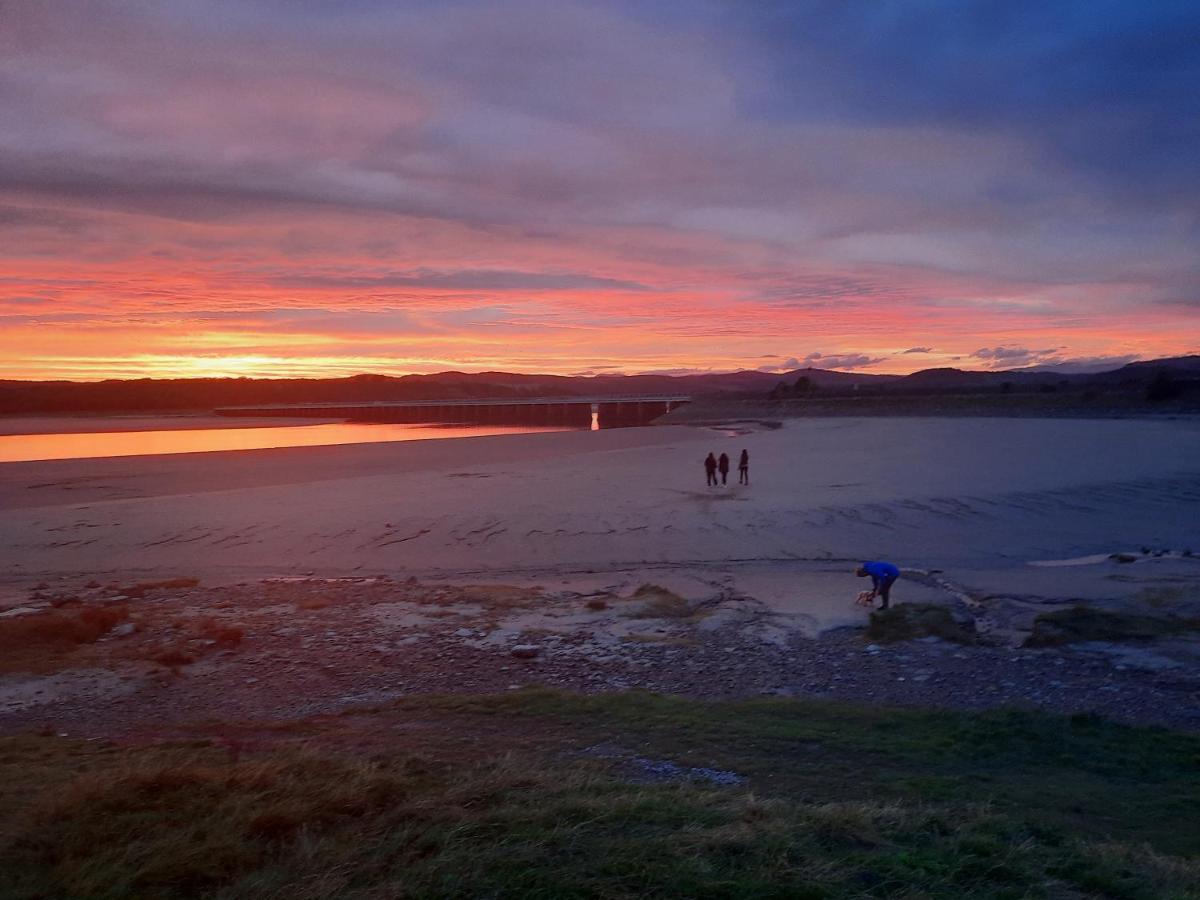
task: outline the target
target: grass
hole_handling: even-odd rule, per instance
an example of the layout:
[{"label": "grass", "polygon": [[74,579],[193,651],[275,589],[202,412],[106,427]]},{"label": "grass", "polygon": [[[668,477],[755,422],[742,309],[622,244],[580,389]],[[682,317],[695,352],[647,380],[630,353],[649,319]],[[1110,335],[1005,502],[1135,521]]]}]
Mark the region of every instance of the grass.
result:
[{"label": "grass", "polygon": [[640,601],[640,605],[626,614],[633,618],[688,618],[693,614],[687,600],[666,588],[650,583],[644,583],[638,587],[631,596],[631,600]]},{"label": "grass", "polygon": [[295,606],[298,610],[307,611],[312,611],[323,610],[332,605],[332,600],[325,596],[305,596],[295,600]]},{"label": "grass", "polygon": [[1200,604],[1200,589],[1193,585],[1158,586],[1146,588],[1140,591],[1136,597],[1137,601],[1159,609],[1170,607],[1186,608]]},{"label": "grass", "polygon": [[244,638],[243,628],[226,624],[211,616],[203,616],[184,620],[176,625],[177,631],[168,639],[151,645],[143,651],[142,657],[174,670],[191,664],[210,652],[232,649],[240,645]]},{"label": "grass", "polygon": [[523,609],[538,605],[544,594],[543,588],[496,584],[443,585],[429,588],[411,598],[419,603],[440,606],[457,606],[461,604],[477,604],[492,612]]},{"label": "grass", "polygon": [[1078,604],[1069,608],[1039,615],[1035,620],[1032,632],[1025,643],[1026,647],[1054,646],[1087,641],[1142,641],[1192,631],[1200,631],[1200,618],[1190,617],[1152,616],[1100,610],[1083,604]]},{"label": "grass", "polygon": [[156,581],[143,582],[119,588],[119,593],[131,599],[143,599],[148,592],[159,590],[170,590],[185,589],[199,586],[199,579],[191,577],[179,577],[171,579]]},{"label": "grass", "polygon": [[976,633],[954,619],[950,611],[944,607],[932,604],[904,603],[871,612],[866,638],[879,643],[889,643],[931,636],[962,644],[972,644],[976,642]]},{"label": "grass", "polygon": [[77,649],[95,642],[129,617],[128,607],[124,605],[72,606],[0,620],[0,671],[10,672],[21,671],[39,672],[66,667]]},{"label": "grass", "polygon": [[[873,708],[790,700],[702,703],[642,693],[582,696],[532,689],[493,697],[415,698],[365,714],[277,729],[274,743],[236,759],[216,742],[190,741],[128,749],[51,737],[0,738],[0,897],[143,897],[634,897],[945,898],[978,897],[1200,898],[1200,836],[1193,823],[1200,794],[1200,738],[1159,730],[1121,727],[1092,717],[1065,718],[1023,713],[970,714]],[[623,779],[616,765],[578,752],[599,740],[635,748],[638,755],[738,771],[748,778],[744,786],[718,789],[690,783],[642,784]],[[418,733],[399,726],[420,720]]]}]

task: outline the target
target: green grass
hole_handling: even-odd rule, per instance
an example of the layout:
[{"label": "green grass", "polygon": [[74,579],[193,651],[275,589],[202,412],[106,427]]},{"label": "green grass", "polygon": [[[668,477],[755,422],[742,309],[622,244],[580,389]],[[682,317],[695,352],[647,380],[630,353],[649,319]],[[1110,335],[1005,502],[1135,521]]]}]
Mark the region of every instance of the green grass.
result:
[{"label": "green grass", "polygon": [[1112,641],[1147,640],[1187,632],[1200,631],[1200,617],[1154,616],[1100,610],[1080,603],[1069,608],[1039,615],[1035,620],[1033,630],[1026,642],[1026,646],[1054,646],[1087,641]]},{"label": "green grass", "polygon": [[[708,703],[642,693],[583,696],[530,689],[492,697],[415,698],[366,713],[254,731],[260,746],[235,755],[206,740],[130,748],[34,736],[0,740],[0,896],[7,897],[577,897],[999,898],[1051,897],[1200,898],[1200,737],[1156,729],[1132,729],[1087,716],[1068,718],[1013,712],[974,715],[784,700]],[[580,752],[596,742],[628,749],[628,754],[738,771],[747,779],[740,787],[639,783],[623,763]]]}]

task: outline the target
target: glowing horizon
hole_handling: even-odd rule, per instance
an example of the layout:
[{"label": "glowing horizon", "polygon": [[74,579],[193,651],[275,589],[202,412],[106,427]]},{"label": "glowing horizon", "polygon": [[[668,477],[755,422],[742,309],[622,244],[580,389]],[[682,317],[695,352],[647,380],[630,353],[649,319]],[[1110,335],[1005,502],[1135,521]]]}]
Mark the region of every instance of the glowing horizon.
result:
[{"label": "glowing horizon", "polygon": [[[931,367],[1096,369],[1200,351],[1198,99],[1196,50],[1167,37],[1200,28],[1200,13],[1183,5],[1121,10],[1015,3],[987,24],[956,3],[885,12],[871,5],[815,10],[723,4],[580,2],[281,4],[275,1],[171,0],[154,8],[68,0],[14,3],[0,22],[0,154],[0,378],[24,380],[240,376],[277,378],[502,370],[546,375],[832,368],[895,375]],[[1062,77],[1062,57],[1086,60],[1082,75]]]}]

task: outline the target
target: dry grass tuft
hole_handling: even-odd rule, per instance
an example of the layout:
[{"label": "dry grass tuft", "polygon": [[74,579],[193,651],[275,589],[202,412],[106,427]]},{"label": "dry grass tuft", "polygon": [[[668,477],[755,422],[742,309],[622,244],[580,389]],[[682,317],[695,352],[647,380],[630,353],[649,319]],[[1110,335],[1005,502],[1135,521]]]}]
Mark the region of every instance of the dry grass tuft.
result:
[{"label": "dry grass tuft", "polygon": [[148,658],[152,661],[169,668],[174,669],[194,663],[198,657],[178,647],[165,647],[152,653]]},{"label": "dry grass tuft", "polygon": [[297,609],[303,611],[316,611],[326,609],[332,605],[332,601],[327,596],[310,596],[298,599],[295,603]]},{"label": "dry grass tuft", "polygon": [[692,615],[692,611],[687,600],[666,588],[650,583],[644,583],[632,594],[631,599],[640,602],[640,606],[626,614],[634,618],[686,618]]},{"label": "dry grass tuft", "polygon": [[31,646],[60,648],[92,643],[128,618],[128,607],[124,605],[90,606],[56,610],[8,619],[0,620],[0,650],[9,651]]},{"label": "dry grass tuft", "polygon": [[200,583],[199,579],[188,577],[177,578],[158,581],[143,582],[116,589],[122,594],[133,599],[142,599],[149,591],[162,590],[183,589],[197,587]]},{"label": "dry grass tuft", "polygon": [[1083,604],[1078,604],[1072,607],[1040,615],[1034,621],[1033,631],[1025,643],[1026,647],[1054,646],[1087,641],[1144,641],[1180,633],[1200,631],[1200,619],[1168,616],[1151,616],[1100,610]]},{"label": "dry grass tuft", "polygon": [[240,645],[244,638],[243,628],[226,624],[213,617],[206,616],[191,619],[178,623],[181,633],[173,639],[147,648],[141,653],[141,657],[172,669],[192,664],[210,652],[231,649]]},{"label": "dry grass tuft", "polygon": [[976,643],[977,637],[972,624],[964,624],[957,621],[947,608],[933,604],[904,603],[892,606],[885,610],[878,610],[871,613],[866,635],[869,640],[881,643],[888,643],[932,636],[955,643],[970,644]]},{"label": "dry grass tuft", "polygon": [[536,605],[543,595],[542,589],[500,584],[486,584],[484,585],[470,585],[457,588],[452,591],[450,601],[456,603],[477,603],[490,610],[521,609]]},{"label": "dry grass tuft", "polygon": [[128,607],[124,605],[78,606],[0,620],[0,671],[46,671],[63,667],[78,648],[95,642],[129,617]]},{"label": "dry grass tuft", "polygon": [[123,605],[99,606],[77,606],[0,621],[0,672],[16,672],[46,674],[80,666],[101,651],[93,645],[118,625],[129,620],[128,608]]}]

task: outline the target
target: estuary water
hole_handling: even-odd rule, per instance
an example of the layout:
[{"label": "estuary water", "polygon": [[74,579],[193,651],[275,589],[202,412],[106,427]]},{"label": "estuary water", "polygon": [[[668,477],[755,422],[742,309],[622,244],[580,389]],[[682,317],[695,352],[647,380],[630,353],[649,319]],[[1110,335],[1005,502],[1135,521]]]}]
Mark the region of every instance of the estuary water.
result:
[{"label": "estuary water", "polygon": [[115,457],[369,443],[444,439],[581,430],[567,427],[416,424],[321,423],[306,425],[285,425],[270,427],[225,427],[10,434],[0,435],[0,463],[9,462]]}]

